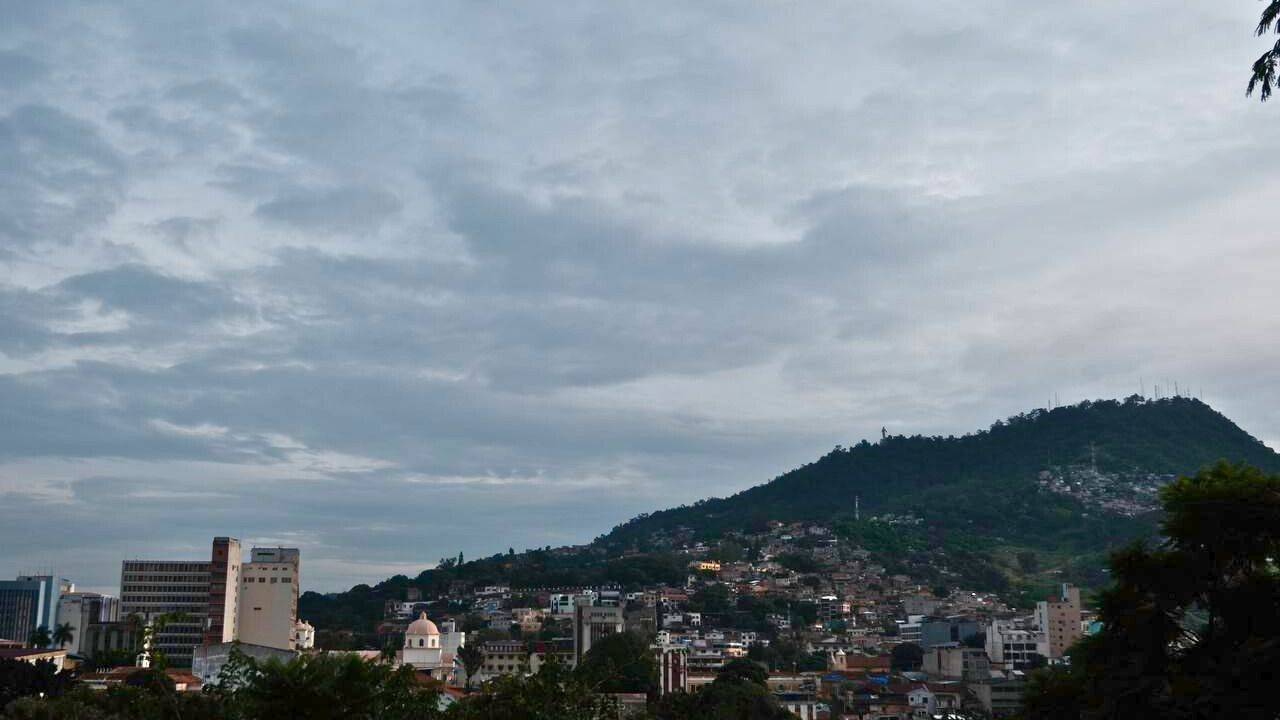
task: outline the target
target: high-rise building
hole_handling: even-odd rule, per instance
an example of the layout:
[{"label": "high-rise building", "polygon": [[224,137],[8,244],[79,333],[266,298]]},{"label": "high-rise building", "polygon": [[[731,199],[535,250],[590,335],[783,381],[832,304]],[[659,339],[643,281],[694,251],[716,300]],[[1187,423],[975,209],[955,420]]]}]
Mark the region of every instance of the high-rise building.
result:
[{"label": "high-rise building", "polygon": [[209,585],[209,604],[203,644],[210,645],[237,640],[238,605],[241,568],[241,551],[239,541],[233,537],[214,537],[212,546]]},{"label": "high-rise building", "polygon": [[241,562],[239,540],[227,537],[215,537],[209,560],[127,560],[122,563],[120,613],[124,619],[136,614],[140,620],[154,622],[161,616],[167,616],[164,626],[156,630],[152,645],[154,649],[163,652],[170,666],[189,667],[195,647],[202,644],[227,642],[236,639]]},{"label": "high-rise building", "polygon": [[1070,647],[1082,637],[1081,618],[1081,606],[1079,588],[1067,584],[1062,584],[1060,595],[1038,602],[1036,612],[1036,623],[1048,638],[1048,658],[1055,659],[1062,658]]},{"label": "high-rise building", "polygon": [[211,563],[207,560],[127,560],[122,563],[120,604],[121,617],[136,616],[143,623],[165,617],[164,625],[157,630],[152,640],[152,649],[163,653],[170,666],[189,667],[194,647],[202,644],[209,606],[209,582]]},{"label": "high-rise building", "polygon": [[625,614],[623,608],[615,606],[599,606],[583,602],[574,605],[573,632],[575,665],[579,663],[596,641],[608,635],[623,632],[625,624]]},{"label": "high-rise building", "polygon": [[70,653],[79,654],[83,645],[88,626],[119,621],[119,600],[112,596],[89,592],[73,592],[62,595],[58,607],[57,618],[58,624],[69,624],[72,633],[71,641],[64,646]]},{"label": "high-rise building", "polygon": [[289,650],[295,649],[300,575],[300,551],[296,548],[256,548],[251,549],[251,561],[243,566],[240,574],[239,621],[238,639],[244,643]]},{"label": "high-rise building", "polygon": [[43,627],[52,632],[58,621],[57,613],[60,596],[74,590],[74,584],[67,580],[48,575],[22,575],[11,581],[0,581],[0,637],[25,643],[36,629]]}]

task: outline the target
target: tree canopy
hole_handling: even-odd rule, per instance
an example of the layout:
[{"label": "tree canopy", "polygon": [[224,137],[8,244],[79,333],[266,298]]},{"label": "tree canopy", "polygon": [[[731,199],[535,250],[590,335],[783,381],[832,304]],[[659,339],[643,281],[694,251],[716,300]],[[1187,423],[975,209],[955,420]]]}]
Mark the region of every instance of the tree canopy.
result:
[{"label": "tree canopy", "polygon": [[1164,487],[1161,497],[1166,516],[1161,525],[1165,539],[1154,547],[1139,542],[1111,556],[1114,584],[1101,594],[1098,610],[1103,629],[1071,649],[1071,666],[1044,671],[1031,684],[1027,698],[1026,717],[1040,720],[1065,717],[1146,719],[1273,718],[1280,716],[1280,704],[1271,670],[1280,659],[1280,581],[1274,559],[1280,556],[1280,478],[1246,466],[1221,463]]}]

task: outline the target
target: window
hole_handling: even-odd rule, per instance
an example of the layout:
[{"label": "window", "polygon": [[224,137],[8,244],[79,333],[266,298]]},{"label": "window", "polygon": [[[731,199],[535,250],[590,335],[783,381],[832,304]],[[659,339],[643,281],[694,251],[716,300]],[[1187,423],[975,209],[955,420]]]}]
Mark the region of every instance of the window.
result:
[{"label": "window", "polygon": [[259,577],[258,580],[259,583],[264,583],[266,582],[266,578],[264,577]]},{"label": "window", "polygon": [[271,584],[276,584],[277,582],[277,578],[275,577],[271,577],[270,580]]}]

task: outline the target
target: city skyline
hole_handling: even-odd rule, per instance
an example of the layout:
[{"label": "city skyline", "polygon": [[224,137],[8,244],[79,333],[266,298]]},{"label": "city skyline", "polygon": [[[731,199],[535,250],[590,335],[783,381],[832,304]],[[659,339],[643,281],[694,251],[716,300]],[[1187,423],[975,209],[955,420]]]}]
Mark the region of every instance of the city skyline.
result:
[{"label": "city skyline", "polygon": [[1246,71],[1258,54],[1256,2],[1180,8],[1149,0],[1116,6],[1050,7],[989,0],[894,6],[507,6],[286,4],[268,7],[11,3],[0,31],[0,485],[0,579],[45,566],[90,591],[111,592],[124,558],[207,556],[209,536],[303,549],[306,590],[332,591],[430,567],[438,558],[584,543],[634,515],[754,486],[843,445],[888,434],[962,434],[1031,408],[1165,389],[1198,396],[1274,448],[1280,444],[1280,354],[1272,200],[1280,188],[1273,106],[1244,98]]}]

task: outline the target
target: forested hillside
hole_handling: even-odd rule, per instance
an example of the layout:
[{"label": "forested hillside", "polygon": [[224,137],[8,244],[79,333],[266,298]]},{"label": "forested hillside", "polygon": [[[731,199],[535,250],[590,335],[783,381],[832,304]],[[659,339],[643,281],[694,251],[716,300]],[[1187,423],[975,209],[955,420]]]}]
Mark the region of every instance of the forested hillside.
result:
[{"label": "forested hillside", "polygon": [[708,500],[635,518],[601,539],[606,544],[643,542],[652,532],[684,526],[709,536],[745,526],[759,516],[786,521],[827,521],[852,518],[857,497],[864,517],[881,513],[912,513],[932,524],[971,526],[983,533],[1013,538],[1050,533],[1083,539],[1091,537],[1097,523],[1078,516],[1079,503],[1045,497],[1037,482],[1039,473],[1057,468],[1094,466],[1104,476],[1173,475],[1192,473],[1215,460],[1243,461],[1268,471],[1280,471],[1280,455],[1199,400],[1187,398],[1148,400],[1133,396],[1123,401],[1104,400],[1047,410],[1036,410],[996,422],[987,430],[958,437],[890,436],[873,443],[865,440],[851,447],[838,447],[819,460],[728,498]]},{"label": "forested hillside", "polygon": [[1107,579],[1102,573],[1107,551],[1136,537],[1153,534],[1158,517],[1155,489],[1179,475],[1190,474],[1220,459],[1248,463],[1267,472],[1280,472],[1280,455],[1199,400],[1184,398],[1149,400],[1133,396],[1122,401],[1105,400],[1021,414],[993,424],[989,429],[958,437],[891,436],[835,449],[818,460],[739,494],[639,516],[579,550],[511,552],[460,564],[451,558],[413,580],[403,577],[326,598],[309,592],[302,603],[312,614],[350,626],[359,618],[369,623],[384,597],[397,597],[410,582],[432,594],[454,581],[481,584],[504,581],[519,586],[618,583],[627,586],[679,582],[684,574],[681,547],[692,541],[712,541],[759,532],[769,521],[810,522],[828,526],[851,544],[865,548],[889,568],[918,578],[1030,598],[1058,580],[1096,587]]}]

